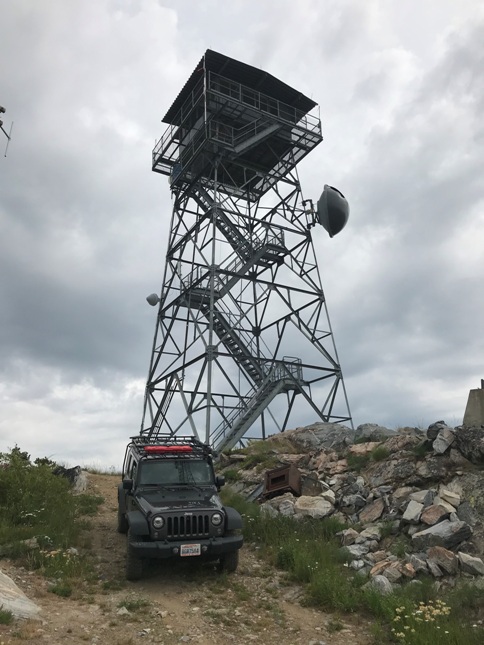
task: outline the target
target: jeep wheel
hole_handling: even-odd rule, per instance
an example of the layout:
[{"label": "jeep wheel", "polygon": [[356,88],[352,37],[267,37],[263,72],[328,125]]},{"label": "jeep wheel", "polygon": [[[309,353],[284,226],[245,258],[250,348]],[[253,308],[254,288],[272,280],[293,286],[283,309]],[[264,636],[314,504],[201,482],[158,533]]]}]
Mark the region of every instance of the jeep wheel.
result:
[{"label": "jeep wheel", "polygon": [[125,514],[121,512],[121,510],[119,506],[118,505],[117,520],[117,531],[122,534],[126,534],[128,530],[128,523]]},{"label": "jeep wheel", "polygon": [[139,580],[142,576],[143,570],[143,560],[136,555],[132,546],[131,543],[133,539],[130,528],[128,531],[127,545],[126,562],[126,579],[131,581],[135,581]]},{"label": "jeep wheel", "polygon": [[220,571],[224,571],[230,573],[235,572],[238,566],[239,554],[238,550],[234,551],[226,554],[221,557],[219,563],[219,567]]}]

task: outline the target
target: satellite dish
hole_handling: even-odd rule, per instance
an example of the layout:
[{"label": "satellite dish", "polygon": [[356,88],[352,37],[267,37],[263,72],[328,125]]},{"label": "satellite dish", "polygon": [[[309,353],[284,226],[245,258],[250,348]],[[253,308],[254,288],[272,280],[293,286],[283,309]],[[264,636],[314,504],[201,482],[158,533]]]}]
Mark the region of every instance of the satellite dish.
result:
[{"label": "satellite dish", "polygon": [[147,302],[152,306],[156,306],[160,301],[160,299],[158,295],[154,293],[153,293],[146,297]]},{"label": "satellite dish", "polygon": [[326,184],[320,198],[317,203],[317,219],[329,234],[330,237],[337,235],[345,226],[348,220],[349,214],[349,205],[343,194],[335,188]]}]

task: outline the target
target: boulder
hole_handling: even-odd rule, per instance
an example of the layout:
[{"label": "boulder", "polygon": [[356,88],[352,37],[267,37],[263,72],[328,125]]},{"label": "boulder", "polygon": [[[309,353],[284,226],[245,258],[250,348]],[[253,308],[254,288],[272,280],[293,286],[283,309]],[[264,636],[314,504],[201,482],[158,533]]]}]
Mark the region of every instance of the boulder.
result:
[{"label": "boulder", "polygon": [[425,460],[418,463],[416,469],[416,477],[415,481],[422,483],[426,481],[433,481],[445,479],[451,474],[454,474],[455,466],[447,455],[428,455]]},{"label": "boulder", "polygon": [[423,554],[412,554],[408,556],[408,562],[416,573],[428,573],[428,568],[426,558]]},{"label": "boulder", "polygon": [[355,441],[360,441],[362,440],[370,442],[380,442],[396,434],[396,432],[380,425],[371,423],[366,423],[358,426],[355,432]]},{"label": "boulder", "polygon": [[447,425],[442,419],[430,425],[427,430],[427,439],[433,442],[437,437],[440,431],[449,427]]},{"label": "boulder", "polygon": [[426,489],[410,493],[409,498],[423,505],[424,508],[432,504],[436,493],[432,490]]},{"label": "boulder", "polygon": [[65,468],[64,466],[58,465],[52,471],[54,475],[63,477],[67,479],[71,485],[74,493],[82,493],[86,491],[88,483],[87,475],[81,468],[80,466],[69,468]]},{"label": "boulder", "polygon": [[468,573],[472,575],[484,575],[484,563],[481,558],[475,557],[458,551],[457,557],[459,561],[460,565],[462,571]]},{"label": "boulder", "polygon": [[439,495],[442,500],[450,504],[454,509],[458,508],[461,502],[461,497],[457,494],[444,488],[439,490]]},{"label": "boulder", "polygon": [[[415,460],[410,457],[403,457],[379,462],[372,468],[369,478],[371,485],[375,487],[381,486],[385,484],[395,483],[412,482],[415,480],[416,468]],[[387,447],[391,439],[385,444]]]},{"label": "boulder", "polygon": [[369,552],[369,547],[363,544],[357,545],[353,544],[346,546],[342,547],[342,551],[347,554],[354,558],[358,559],[365,555]]},{"label": "boulder", "polygon": [[437,504],[429,506],[423,510],[420,517],[420,521],[428,526],[432,526],[436,524],[449,517],[449,511],[442,506]]},{"label": "boulder", "polygon": [[452,548],[464,541],[470,538],[472,534],[472,530],[470,526],[464,522],[460,521],[456,522],[452,522],[445,520],[422,531],[415,533],[412,537],[412,543],[417,550],[423,550],[432,546],[442,546],[448,549]]},{"label": "boulder", "polygon": [[367,526],[364,530],[360,532],[359,537],[368,540],[374,540],[379,541],[381,538],[381,529],[377,526]]},{"label": "boulder", "polygon": [[405,522],[413,524],[418,524],[424,505],[414,500],[410,500],[404,513],[402,518]]},{"label": "boulder", "polygon": [[319,450],[323,448],[338,451],[343,450],[354,443],[355,431],[342,424],[318,422],[295,430],[289,430],[285,432],[285,436],[294,444],[304,450]]},{"label": "boulder", "polygon": [[455,429],[455,445],[463,456],[474,464],[484,464],[484,427],[470,427],[460,426]]},{"label": "boulder", "polygon": [[321,497],[302,496],[296,499],[294,506],[295,514],[306,516],[310,516],[314,518],[323,518],[332,514],[334,510],[334,506],[329,502]]},{"label": "boulder", "polygon": [[455,512],[456,508],[451,504],[443,499],[440,495],[437,495],[434,499],[434,505],[438,505],[442,507],[447,510],[448,513],[452,513]]},{"label": "boulder", "polygon": [[437,436],[433,442],[432,447],[435,453],[440,454],[444,454],[450,447],[455,439],[455,435],[453,431],[449,427],[444,427],[438,432]]},{"label": "boulder", "polygon": [[395,561],[383,570],[382,575],[386,577],[391,583],[396,583],[402,580],[403,574],[401,570],[400,563]]},{"label": "boulder", "polygon": [[358,444],[354,444],[348,448],[348,452],[351,454],[360,456],[365,455],[369,453],[376,448],[381,445],[381,442],[375,442],[371,441],[371,442],[360,443]]},{"label": "boulder", "polygon": [[383,498],[378,498],[372,502],[364,507],[359,514],[359,521],[365,524],[374,522],[379,519],[382,515],[385,509],[385,504]]},{"label": "boulder", "polygon": [[40,607],[30,600],[9,577],[0,571],[0,606],[3,610],[11,612],[15,618],[22,619],[35,619],[39,620]]},{"label": "boulder", "polygon": [[456,575],[458,572],[458,560],[456,555],[451,551],[440,546],[433,546],[428,549],[427,554],[428,562],[432,562],[438,565],[440,569],[450,575]]},{"label": "boulder", "polygon": [[330,489],[326,490],[323,490],[320,495],[322,498],[334,505],[335,503],[335,493]]},{"label": "boulder", "polygon": [[393,587],[390,581],[385,576],[381,575],[374,575],[371,579],[364,587],[366,589],[371,589],[383,595],[388,595],[393,593]]},{"label": "boulder", "polygon": [[348,546],[354,544],[357,538],[359,537],[359,533],[355,530],[351,528],[347,529],[346,529],[341,532],[341,541],[343,546]]}]

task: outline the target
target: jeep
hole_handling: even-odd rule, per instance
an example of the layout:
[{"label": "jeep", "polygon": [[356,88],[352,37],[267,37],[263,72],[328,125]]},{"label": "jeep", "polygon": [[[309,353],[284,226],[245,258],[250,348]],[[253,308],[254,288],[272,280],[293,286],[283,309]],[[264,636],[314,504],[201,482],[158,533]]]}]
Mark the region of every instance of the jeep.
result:
[{"label": "jeep", "polygon": [[127,534],[126,578],[131,581],[142,578],[144,563],[150,559],[193,558],[218,561],[220,569],[229,572],[235,571],[238,565],[238,553],[243,544],[241,515],[234,509],[223,505],[218,494],[224,483],[224,477],[215,475],[213,461],[215,454],[211,447],[192,437],[174,437],[163,434],[150,439],[141,435],[131,438],[125,453],[121,482],[118,487],[118,532]]}]

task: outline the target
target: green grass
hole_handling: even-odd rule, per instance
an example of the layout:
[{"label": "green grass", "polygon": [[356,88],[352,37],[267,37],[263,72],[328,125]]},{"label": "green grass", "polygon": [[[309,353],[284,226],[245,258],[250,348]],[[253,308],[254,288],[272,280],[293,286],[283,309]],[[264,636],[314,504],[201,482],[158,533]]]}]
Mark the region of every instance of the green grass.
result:
[{"label": "green grass", "polygon": [[80,580],[93,580],[93,567],[87,556],[81,556],[75,548],[81,540],[83,531],[88,525],[85,518],[94,514],[102,501],[102,497],[85,494],[73,495],[66,477],[54,475],[52,471],[56,464],[49,459],[38,459],[32,464],[29,454],[16,447],[8,453],[0,453],[0,544],[10,557],[19,558],[26,567],[37,570],[57,582],[50,589],[59,595],[67,596],[80,586]]},{"label": "green grass", "polygon": [[385,460],[390,456],[390,452],[388,448],[383,445],[382,445],[375,447],[370,453],[371,459],[376,462],[384,461]]},{"label": "green grass", "polygon": [[[336,534],[344,526],[332,517],[319,520],[307,518],[297,521],[290,517],[261,515],[259,505],[249,502],[225,489],[223,497],[224,503],[236,507],[244,518],[244,540],[256,546],[262,557],[288,573],[289,579],[305,586],[305,601],[308,605],[342,613],[359,613],[372,620],[376,643],[404,643],[408,645],[427,645],[434,642],[440,645],[477,645],[484,642],[483,628],[473,621],[484,609],[484,591],[470,586],[459,587],[441,596],[440,600],[450,609],[443,611],[430,611],[434,620],[418,621],[422,607],[439,607],[437,592],[432,579],[424,578],[417,584],[400,585],[392,595],[384,596],[364,586],[367,581],[366,577],[352,572],[344,566],[345,558],[342,554]],[[402,543],[398,548],[403,552],[406,545]]]},{"label": "green grass", "polygon": [[135,597],[127,597],[119,602],[118,605],[119,608],[126,608],[128,611],[133,612],[145,611],[149,607],[150,603],[149,601],[143,598]]},{"label": "green grass", "polygon": [[227,469],[223,471],[223,474],[227,483],[240,481],[242,477],[239,470],[235,468],[227,468]]},{"label": "green grass", "polygon": [[278,436],[265,440],[254,440],[245,448],[235,451],[239,454],[246,455],[245,459],[241,464],[241,468],[247,470],[255,467],[258,472],[278,467],[282,464],[279,455],[285,453],[293,453],[297,452],[296,448],[287,438]]},{"label": "green grass", "polygon": [[13,615],[11,611],[4,609],[3,610],[3,606],[0,606],[0,625],[8,625],[12,623],[13,621]]},{"label": "green grass", "polygon": [[353,471],[358,473],[367,467],[370,463],[370,454],[357,455],[359,454],[348,453],[346,458],[347,460],[348,468]]},{"label": "green grass", "polygon": [[425,440],[413,447],[411,451],[418,458],[424,458],[428,453],[432,451],[432,442],[428,441],[429,440]]}]

